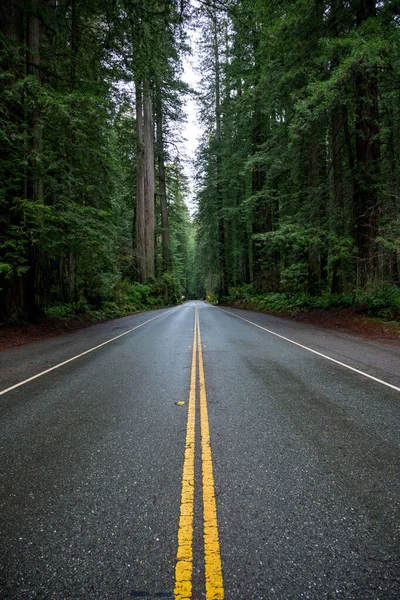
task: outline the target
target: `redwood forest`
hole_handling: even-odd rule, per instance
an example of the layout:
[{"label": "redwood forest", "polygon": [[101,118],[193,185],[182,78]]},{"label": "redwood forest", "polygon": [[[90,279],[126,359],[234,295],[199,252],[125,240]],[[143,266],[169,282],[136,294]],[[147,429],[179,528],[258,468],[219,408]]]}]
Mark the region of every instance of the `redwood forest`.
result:
[{"label": "redwood forest", "polygon": [[[0,0],[0,323],[33,322],[46,316],[63,319],[83,315],[92,320],[122,316],[136,311],[172,305],[195,298],[290,314],[302,310],[362,307],[371,316],[394,321],[400,319],[400,11],[398,2],[363,0],[281,0]],[[195,101],[199,140],[193,164],[185,153],[185,127],[188,100]],[[182,75],[189,61],[197,74],[198,86],[187,83]]]}]

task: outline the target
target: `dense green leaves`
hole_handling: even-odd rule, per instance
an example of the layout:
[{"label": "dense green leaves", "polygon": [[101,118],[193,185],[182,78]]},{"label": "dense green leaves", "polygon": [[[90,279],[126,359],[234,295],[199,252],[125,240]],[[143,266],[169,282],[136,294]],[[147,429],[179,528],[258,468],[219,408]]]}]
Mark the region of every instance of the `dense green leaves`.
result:
[{"label": "dense green leaves", "polygon": [[[62,0],[55,4],[42,0],[14,0],[0,5],[0,157],[0,318],[32,317],[55,306],[73,310],[101,311],[106,306],[110,315],[145,306],[178,301],[182,296],[225,297],[231,287],[287,298],[349,298],[371,293],[373,298],[394,297],[399,281],[400,52],[399,21],[395,2],[349,2],[237,0],[192,2],[173,0]],[[192,224],[185,203],[189,190],[176,151],[187,88],[180,80],[188,26],[200,28],[199,59],[201,75],[199,115],[204,131],[197,158],[197,213]],[[147,273],[141,269],[143,235],[146,241]]]},{"label": "dense green leaves", "polygon": [[[221,119],[219,145],[215,144],[216,118],[199,154],[198,237],[199,276],[209,295],[221,294],[216,231],[218,224],[217,187],[222,198],[224,237],[222,241],[226,258],[225,275],[229,285],[251,284],[254,291],[318,296],[332,292],[353,293],[356,288],[375,288],[387,281],[399,284],[399,128],[399,29],[396,11],[390,2],[317,2],[313,0],[275,2],[232,0],[226,7],[209,2],[218,13],[219,68],[222,74],[219,84]],[[215,66],[210,52],[205,75],[216,91]],[[203,40],[213,33],[209,9],[205,8]],[[200,101],[209,115],[208,97],[205,93]]]},{"label": "dense green leaves", "polygon": [[[182,23],[186,16],[179,3],[168,0],[154,0],[144,3],[138,0],[105,1],[87,0],[63,0],[59,2],[12,0],[8,9],[1,4],[1,35],[0,168],[0,319],[33,318],[55,306],[67,306],[66,311],[102,311],[109,316],[146,307],[175,302],[186,292],[188,214],[183,208],[182,176],[177,165],[168,183],[171,215],[173,266],[170,274],[158,271],[156,279],[141,288],[142,298],[137,297],[136,239],[133,233],[136,210],[136,164],[137,160],[135,100],[132,93],[135,78],[149,79],[151,92],[155,94],[155,80],[161,81],[165,144],[174,128],[172,122],[181,118],[179,91],[180,54],[184,47]],[[157,246],[159,256],[163,248]]]}]

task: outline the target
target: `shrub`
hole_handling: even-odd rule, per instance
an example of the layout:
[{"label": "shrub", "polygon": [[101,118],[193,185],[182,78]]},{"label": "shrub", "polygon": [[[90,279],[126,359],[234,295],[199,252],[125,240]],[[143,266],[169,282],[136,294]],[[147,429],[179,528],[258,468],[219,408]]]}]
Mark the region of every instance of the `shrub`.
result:
[{"label": "shrub", "polygon": [[386,319],[400,319],[400,289],[398,286],[391,284],[384,284],[384,285],[372,287],[357,296],[360,304],[365,304],[367,311],[370,316]]},{"label": "shrub", "polygon": [[73,304],[58,304],[52,307],[51,307],[46,310],[46,315],[52,317],[63,319],[67,318],[71,318],[75,316],[75,308]]}]

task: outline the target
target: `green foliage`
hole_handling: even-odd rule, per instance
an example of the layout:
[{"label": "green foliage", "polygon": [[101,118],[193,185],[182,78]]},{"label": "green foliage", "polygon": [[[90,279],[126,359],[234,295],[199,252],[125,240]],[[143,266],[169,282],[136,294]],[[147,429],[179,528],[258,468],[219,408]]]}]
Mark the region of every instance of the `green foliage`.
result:
[{"label": "green foliage", "polygon": [[[228,3],[179,3],[162,0],[145,2],[67,3],[62,0],[55,11],[51,3],[23,3],[2,26],[0,40],[0,317],[18,313],[25,319],[45,309],[64,319],[76,315],[104,318],[179,302],[183,296],[221,300],[229,287],[231,300],[283,312],[346,305],[350,302],[364,303],[370,314],[389,318],[397,316],[397,286],[400,268],[399,251],[400,112],[397,86],[400,75],[400,31],[390,3],[370,4],[366,14],[360,2],[335,3],[233,0]],[[170,242],[166,259],[160,215],[156,227],[156,277],[143,286],[137,283],[135,225],[136,201],[136,122],[132,89],[136,80],[148,80],[155,100],[161,101],[161,129],[165,140],[157,150],[165,163]],[[190,11],[201,30],[199,113],[205,131],[197,157],[197,212],[192,223],[184,200],[190,192],[174,146],[181,133],[182,99],[188,88],[180,81],[181,57],[187,50],[185,28]],[[38,38],[33,41],[27,31],[37,31]],[[159,190],[155,202],[160,213]]]},{"label": "green foliage", "polygon": [[73,318],[77,313],[74,305],[68,304],[58,304],[48,308],[46,311],[47,316],[56,318],[61,319]]},{"label": "green foliage", "polygon": [[[399,191],[400,111],[398,103],[398,80],[400,73],[400,38],[398,24],[389,6],[362,3],[270,2],[234,0],[227,15],[221,5],[200,9],[202,33],[202,89],[200,95],[200,111],[207,128],[198,156],[196,290],[217,295],[223,278],[240,296],[242,284],[252,285],[259,295],[251,302],[291,312],[302,306],[322,308],[353,299],[374,284],[377,298],[387,298],[386,281],[400,283],[399,226]],[[242,302],[254,295],[246,288]],[[365,292],[372,312],[372,296]]]},{"label": "green foliage", "polygon": [[206,297],[205,301],[210,304],[215,305],[216,305],[219,303],[219,299],[217,295],[215,294],[208,294]]},{"label": "green foliage", "polygon": [[400,288],[394,285],[386,284],[385,285],[373,287],[358,295],[358,299],[359,303],[365,305],[370,316],[390,320],[400,319]]},{"label": "green foliage", "polygon": [[235,287],[231,287],[229,290],[229,302],[242,301],[249,301],[256,296],[256,292],[254,286],[251,284],[245,284]]},{"label": "green foliage", "polygon": [[238,288],[231,288],[228,301],[237,304],[244,308],[250,308],[254,310],[258,310],[269,311],[273,313],[294,315],[299,312],[314,310],[327,310],[344,308],[354,306],[356,301],[355,296],[342,294],[338,295],[325,294],[319,297],[311,296],[305,293],[290,294],[284,293],[260,294],[255,292],[255,290],[249,286],[242,286]]},{"label": "green foliage", "polygon": [[[188,267],[187,234],[189,219],[184,203],[185,187],[178,159],[173,166],[174,174],[169,181],[171,252],[171,273],[158,272],[156,280],[145,286],[136,283],[135,240],[132,234],[135,211],[136,179],[136,122],[132,89],[135,78],[148,78],[152,89],[156,78],[163,91],[165,133],[172,136],[173,122],[182,118],[181,99],[184,88],[180,83],[180,52],[185,50],[185,34],[182,26],[187,11],[166,0],[150,0],[145,7],[138,3],[60,3],[56,10],[47,3],[23,3],[0,28],[0,155],[0,317],[5,320],[13,314],[27,320],[45,311],[57,317],[69,318],[73,315],[108,318],[178,302],[187,291]],[[28,32],[35,30],[35,40]]]},{"label": "green foliage", "polygon": [[304,293],[305,295],[308,285],[308,265],[306,259],[305,261],[293,263],[281,271],[281,287],[290,295],[294,295],[300,293]]},{"label": "green foliage", "polygon": [[400,287],[393,285],[387,284],[382,286],[376,286],[364,291],[355,291],[351,294],[324,294],[318,297],[314,297],[305,293],[289,294],[285,293],[265,294],[257,293],[252,285],[244,285],[230,288],[227,302],[241,307],[281,314],[295,315],[300,312],[317,310],[322,311],[351,307],[366,308],[368,315],[386,320],[400,320]]},{"label": "green foliage", "polygon": [[113,299],[104,301],[97,305],[91,305],[83,298],[72,304],[56,304],[46,309],[46,315],[58,319],[62,322],[81,317],[93,322],[106,319],[114,319],[141,311],[167,307],[176,304],[182,301],[174,294],[175,283],[171,274],[165,274],[159,278],[149,281],[148,285],[144,285],[137,282],[131,283],[125,280],[121,281],[114,289]]}]

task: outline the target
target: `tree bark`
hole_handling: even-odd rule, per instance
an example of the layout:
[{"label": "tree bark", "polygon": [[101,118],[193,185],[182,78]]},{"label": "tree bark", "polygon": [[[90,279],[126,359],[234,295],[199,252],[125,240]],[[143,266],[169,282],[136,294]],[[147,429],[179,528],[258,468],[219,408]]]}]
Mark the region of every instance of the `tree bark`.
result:
[{"label": "tree bark", "polygon": [[[355,88],[356,117],[355,130],[356,135],[355,156],[355,186],[354,190],[355,236],[358,249],[357,274],[357,285],[363,289],[369,282],[377,282],[379,278],[379,270],[378,249],[376,240],[378,224],[379,201],[377,187],[379,176],[380,149],[378,139],[379,131],[378,86],[376,76],[372,69],[368,69],[368,64],[362,64],[354,76]],[[366,19],[376,16],[375,0],[366,0],[357,4],[356,13],[356,25],[361,26]]]},{"label": "tree bark", "polygon": [[[76,75],[79,46],[79,29],[78,8],[76,0],[72,0],[71,7],[71,50],[72,52],[70,62],[70,89],[72,92],[75,88],[76,82]],[[76,302],[77,298],[76,280],[77,266],[77,256],[76,249],[72,243],[70,250],[68,281],[68,295],[70,304]],[[77,196],[75,192],[73,196]]]},{"label": "tree bark", "polygon": [[19,43],[23,43],[23,14],[21,2],[17,0],[0,0],[0,30],[6,37]]},{"label": "tree bark", "polygon": [[218,35],[218,25],[215,2],[212,9],[213,44],[214,60],[215,92],[215,108],[216,162],[216,200],[218,231],[218,248],[219,270],[219,275],[218,298],[228,295],[227,274],[226,247],[224,210],[223,201],[221,190],[221,170],[222,166],[221,149],[221,112],[220,89],[221,85],[220,66],[220,57]]},{"label": "tree bark", "polygon": [[76,84],[76,74],[78,58],[79,44],[79,30],[78,26],[79,24],[78,19],[77,0],[71,0],[71,48],[72,56],[71,54],[70,73],[71,83],[70,85],[71,89],[74,89]]},{"label": "tree bark", "polygon": [[[318,139],[317,124],[313,122],[311,138],[309,142],[308,163],[308,178],[310,202],[310,212],[311,222],[315,225],[320,225],[321,212],[320,207],[321,203],[319,185],[318,143]],[[314,245],[309,248],[308,255],[308,293],[312,296],[318,296],[321,291],[321,261],[320,246]]]},{"label": "tree bark", "polygon": [[[344,209],[343,186],[342,161],[341,140],[340,134],[341,132],[341,110],[340,106],[333,107],[331,120],[332,152],[333,186],[333,226],[340,238],[344,233]],[[343,260],[334,258],[332,264],[331,294],[341,294],[343,291]]]},{"label": "tree bark", "polygon": [[[44,191],[43,178],[40,172],[40,157],[42,150],[42,134],[41,115],[37,104],[29,116],[31,136],[29,156],[31,160],[27,174],[27,197],[34,203],[43,202]],[[42,257],[38,242],[32,242],[28,250],[29,264],[29,270],[26,277],[26,292],[27,314],[29,320],[34,320],[42,312],[39,306],[46,290],[41,289],[41,271]],[[27,22],[27,73],[34,76],[40,82],[40,72],[39,67],[41,60],[40,54],[42,37],[42,26],[37,15],[39,4],[38,0],[32,0]]]},{"label": "tree bark", "polygon": [[69,285],[68,289],[69,291],[68,295],[70,303],[76,303],[76,266],[77,268],[76,261],[76,255],[75,251],[71,250],[69,258],[69,272],[68,270],[69,277],[68,281]]},{"label": "tree bark", "polygon": [[[3,37],[0,41],[0,68],[2,72],[11,72],[13,83],[20,77],[23,66],[24,54],[22,49],[25,35],[24,18],[24,13],[21,3],[17,0],[0,0],[0,31]],[[11,277],[6,279],[4,275],[0,273],[0,319],[17,318],[25,314],[25,286],[26,276],[19,276],[14,273]],[[21,177],[8,189],[3,201],[0,205],[0,218],[3,224],[20,226],[22,216],[14,203],[14,197],[25,197],[24,185]],[[21,108],[23,101],[22,96],[20,104],[10,101],[5,98],[2,100],[9,114],[13,127],[19,131],[23,120],[23,112]],[[3,145],[2,161],[13,161],[13,150]],[[4,260],[5,249],[0,248],[0,261]],[[25,160],[22,148],[20,148],[20,160]],[[3,82],[0,82],[0,94],[3,90]]]},{"label": "tree bark", "polygon": [[144,162],[144,141],[143,137],[144,133],[143,122],[143,102],[142,81],[135,81],[136,105],[136,197],[136,250],[137,272],[139,282],[146,283],[146,257],[145,234],[145,191],[144,179],[145,175]]},{"label": "tree bark", "polygon": [[167,196],[165,169],[165,157],[163,133],[163,117],[162,106],[161,89],[158,82],[156,91],[157,95],[156,113],[157,145],[158,175],[160,202],[162,237],[163,272],[167,272],[171,270],[170,239],[169,220]]},{"label": "tree bark", "polygon": [[[398,200],[399,194],[397,179],[396,164],[395,139],[394,132],[394,121],[392,109],[389,110],[389,129],[388,152],[388,183],[389,187],[390,209],[394,222],[397,221],[399,210]],[[388,257],[388,268],[390,281],[399,285],[400,283],[400,270],[399,268],[400,254],[394,250],[389,250]]]},{"label": "tree bark", "polygon": [[144,187],[145,209],[145,246],[146,252],[145,256],[146,262],[146,278],[154,277],[155,273],[155,178],[154,155],[154,138],[153,115],[151,92],[149,82],[145,81],[143,87],[143,122],[144,144],[144,168],[145,174]]}]

